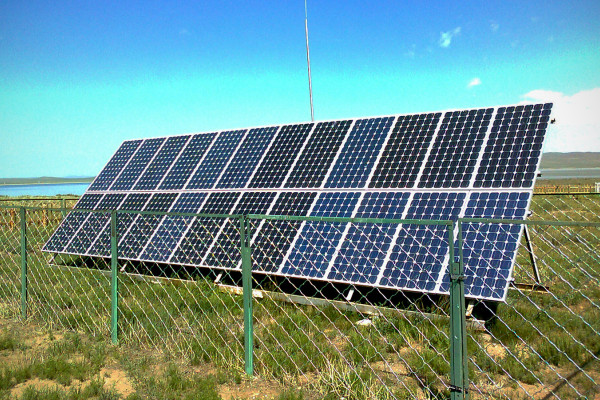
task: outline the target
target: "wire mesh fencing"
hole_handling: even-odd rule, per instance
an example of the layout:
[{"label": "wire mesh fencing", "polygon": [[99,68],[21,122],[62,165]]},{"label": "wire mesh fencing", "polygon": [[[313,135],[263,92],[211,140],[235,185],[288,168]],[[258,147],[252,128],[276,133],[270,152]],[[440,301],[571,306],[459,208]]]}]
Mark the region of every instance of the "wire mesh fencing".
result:
[{"label": "wire mesh fencing", "polygon": [[[355,222],[344,219],[251,218],[251,232],[256,232],[250,244],[255,275],[254,287],[260,291],[254,303],[255,370],[260,374],[302,386],[310,386],[317,392],[339,398],[415,398],[448,397],[450,388],[449,340],[449,302],[439,296],[416,292],[405,293],[383,288],[381,282],[389,277],[383,272],[389,260],[415,257],[419,253],[433,257],[430,245],[435,242],[447,243],[447,226],[429,225],[424,221],[419,225],[381,222]],[[426,230],[428,236],[414,241],[413,254],[404,253],[403,248],[391,246],[401,230],[413,239]],[[359,282],[351,287],[342,282]]]},{"label": "wire mesh fencing", "polygon": [[[244,366],[243,329],[243,310],[241,297],[215,284],[218,273],[210,269],[198,268],[192,265],[202,265],[207,250],[213,243],[223,225],[235,225],[229,217],[152,214],[139,215],[131,213],[128,218],[132,221],[119,241],[119,255],[129,259],[119,263],[119,338],[126,343],[133,343],[166,350],[185,358],[193,365],[210,363],[220,368],[226,368],[241,374]],[[144,243],[135,241],[158,225],[162,226],[153,237],[147,236]],[[148,259],[165,261],[160,263],[143,261]],[[169,252],[173,248],[178,248],[179,252]],[[239,233],[236,248],[239,252]]]},{"label": "wire mesh fencing", "polygon": [[0,316],[5,317],[15,317],[19,315],[20,303],[20,281],[21,277],[22,237],[21,215],[19,208],[8,208],[0,210],[0,249],[1,253],[0,274]]},{"label": "wire mesh fencing", "polygon": [[522,226],[526,230],[518,253],[509,291],[505,302],[488,303],[466,299],[473,316],[486,320],[486,331],[468,330],[469,377],[471,384],[471,398],[526,399],[594,399],[600,394],[600,261],[598,235],[600,231],[600,223],[584,222],[553,222],[531,221],[521,224],[511,224],[499,221],[462,221],[464,236],[477,235],[481,241],[465,241],[463,247],[464,266],[468,277],[471,264],[481,268],[497,268],[497,262],[505,257],[505,249],[489,240],[490,236],[519,232]]},{"label": "wire mesh fencing", "polygon": [[600,214],[600,193],[590,193],[586,194],[555,194],[533,195],[530,208],[531,214],[529,219],[543,221],[565,221],[588,222],[597,222]]},{"label": "wire mesh fencing", "polygon": [[[593,201],[578,200],[576,212],[563,205],[574,199],[541,201],[532,218],[563,207],[555,217],[571,222],[459,220],[463,239],[473,234],[479,241],[459,240],[459,233],[432,221],[373,221],[367,220],[129,212],[72,211],[65,220],[61,209],[5,207],[0,210],[0,286],[1,316],[8,319],[22,316],[55,329],[73,330],[101,337],[117,339],[120,345],[160,350],[193,365],[229,370],[240,376],[246,373],[302,388],[314,398],[390,399],[395,398],[446,398],[460,394],[463,398],[536,399],[594,398],[600,391],[600,281],[598,224],[591,221],[597,206]],[[505,301],[486,302],[467,290],[465,336],[468,365],[455,362],[451,356],[453,337],[450,332],[452,301],[449,295],[423,292],[417,283],[431,278],[431,270],[421,266],[449,262],[450,247],[464,267],[466,287],[476,275],[489,277],[478,286],[494,286],[493,277],[473,268],[499,268],[497,263],[507,251],[511,235],[521,240]],[[42,251],[43,246],[60,225],[64,232],[61,254]],[[403,261],[422,267],[411,276],[384,270],[383,265],[400,265]],[[461,392],[454,375],[457,368],[466,376],[467,392]],[[385,289],[384,279],[395,279],[409,290]],[[411,254],[392,243],[412,243]],[[588,223],[572,223],[583,216],[589,217]],[[508,239],[498,240],[499,234],[506,234]],[[85,248],[83,256],[73,250]],[[528,235],[520,232],[525,223]],[[356,284],[343,284],[351,278]]]}]

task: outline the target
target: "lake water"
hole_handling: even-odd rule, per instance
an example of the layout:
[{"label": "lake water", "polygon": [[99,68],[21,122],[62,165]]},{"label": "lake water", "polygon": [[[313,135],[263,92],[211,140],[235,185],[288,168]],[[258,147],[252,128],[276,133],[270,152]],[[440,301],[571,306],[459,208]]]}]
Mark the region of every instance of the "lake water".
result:
[{"label": "lake water", "polygon": [[21,185],[0,185],[0,195],[11,196],[22,196],[26,195],[35,196],[46,196],[65,195],[69,194],[74,195],[82,195],[91,183],[68,183],[66,184],[43,184]]}]

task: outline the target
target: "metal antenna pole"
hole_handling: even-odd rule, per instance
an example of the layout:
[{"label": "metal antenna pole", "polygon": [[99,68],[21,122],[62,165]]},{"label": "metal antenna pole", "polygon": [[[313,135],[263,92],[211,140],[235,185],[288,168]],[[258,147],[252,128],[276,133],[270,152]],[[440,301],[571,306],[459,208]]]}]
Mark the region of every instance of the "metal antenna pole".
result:
[{"label": "metal antenna pole", "polygon": [[307,0],[305,0],[305,26],[306,46],[308,73],[309,92],[310,98],[311,121],[314,121],[313,96],[312,91],[311,70],[310,65],[309,42],[308,34],[307,11]]}]

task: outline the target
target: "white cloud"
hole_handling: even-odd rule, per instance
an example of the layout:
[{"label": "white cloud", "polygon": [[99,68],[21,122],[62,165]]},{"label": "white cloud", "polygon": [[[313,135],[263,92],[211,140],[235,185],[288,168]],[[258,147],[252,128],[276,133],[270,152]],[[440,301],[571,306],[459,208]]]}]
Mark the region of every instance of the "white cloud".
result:
[{"label": "white cloud", "polygon": [[476,77],[475,77],[468,83],[467,88],[471,88],[475,86],[481,85],[482,82],[481,82],[480,78]]},{"label": "white cloud", "polygon": [[600,152],[600,88],[593,89],[581,91],[569,96],[564,93],[546,90],[534,90],[522,96],[524,103],[539,102],[553,102],[552,117],[557,123],[549,125],[544,151],[549,152],[567,152],[590,151]]},{"label": "white cloud", "polygon": [[496,22],[492,21],[490,25],[490,29],[494,32],[497,32],[499,29],[500,25]]},{"label": "white cloud", "polygon": [[453,38],[458,35],[461,31],[461,27],[456,27],[456,28],[447,32],[441,32],[440,38],[439,41],[439,45],[444,48],[445,48],[449,47]]}]

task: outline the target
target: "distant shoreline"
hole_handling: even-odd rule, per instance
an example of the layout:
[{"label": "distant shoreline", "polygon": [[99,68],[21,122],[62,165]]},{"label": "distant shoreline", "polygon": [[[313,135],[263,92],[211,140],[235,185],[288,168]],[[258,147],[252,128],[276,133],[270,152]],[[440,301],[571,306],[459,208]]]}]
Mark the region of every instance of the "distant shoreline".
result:
[{"label": "distant shoreline", "polygon": [[77,184],[90,183],[96,178],[92,177],[66,178],[54,177],[37,177],[35,178],[0,178],[0,186],[44,185],[61,184]]},{"label": "distant shoreline", "polygon": [[88,184],[92,182],[91,180],[89,181],[85,180],[87,181],[74,181],[52,182],[34,182],[12,183],[0,183],[0,187],[5,186],[19,186],[40,185],[53,185],[74,184]]}]

